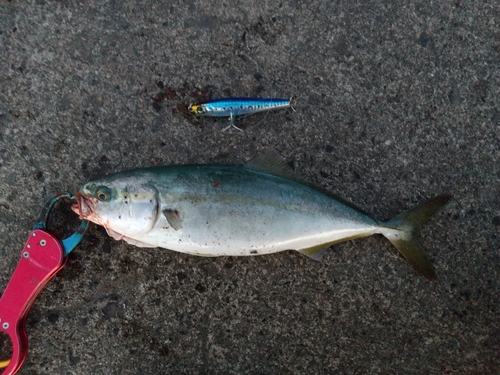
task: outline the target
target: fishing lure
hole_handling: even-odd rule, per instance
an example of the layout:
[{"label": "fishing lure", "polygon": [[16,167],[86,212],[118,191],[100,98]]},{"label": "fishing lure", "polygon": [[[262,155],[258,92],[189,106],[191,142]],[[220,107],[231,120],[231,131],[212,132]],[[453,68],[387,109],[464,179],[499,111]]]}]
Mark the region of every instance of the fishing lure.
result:
[{"label": "fishing lure", "polygon": [[229,117],[230,125],[222,130],[223,131],[233,127],[241,131],[243,130],[234,125],[234,117],[237,116],[257,113],[276,109],[291,108],[294,110],[293,106],[296,99],[292,96],[290,99],[270,98],[226,98],[213,100],[205,103],[192,105],[189,106],[189,111],[197,116],[222,117]]}]

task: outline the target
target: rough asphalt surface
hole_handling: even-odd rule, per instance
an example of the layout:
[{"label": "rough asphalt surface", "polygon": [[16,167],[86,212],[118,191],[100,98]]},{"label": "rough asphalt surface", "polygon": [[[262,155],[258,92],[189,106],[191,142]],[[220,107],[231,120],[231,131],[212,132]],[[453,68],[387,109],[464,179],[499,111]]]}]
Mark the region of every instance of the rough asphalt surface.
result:
[{"label": "rough asphalt surface", "polygon": [[[496,2],[337,1],[288,2],[212,1],[89,1],[81,3],[42,0],[19,2],[0,0],[0,288],[5,288],[42,203],[56,192],[70,190],[94,177],[130,168],[163,164],[208,163],[240,164],[271,146],[303,177],[353,203],[380,219],[387,219],[425,198],[446,193],[455,196],[451,203],[424,228],[422,238],[440,278],[435,284],[416,273],[383,237],[377,236],[334,245],[320,264],[292,251],[254,258],[199,258],[160,249],[141,249],[111,239],[95,224],[63,269],[42,293],[28,316],[29,356],[20,374],[500,374],[500,152],[500,9]],[[191,118],[184,113],[187,105],[204,99],[231,96],[287,97],[297,95],[296,111],[286,110],[246,117],[236,123],[246,131],[219,132],[226,120]],[[59,219],[77,225],[76,216],[64,205]]]}]

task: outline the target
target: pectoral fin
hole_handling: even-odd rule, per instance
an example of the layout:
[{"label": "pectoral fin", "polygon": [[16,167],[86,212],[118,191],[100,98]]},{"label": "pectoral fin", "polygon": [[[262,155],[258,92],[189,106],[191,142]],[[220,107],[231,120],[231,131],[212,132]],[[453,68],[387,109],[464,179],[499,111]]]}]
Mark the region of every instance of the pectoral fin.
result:
[{"label": "pectoral fin", "polygon": [[178,230],[182,228],[182,221],[179,216],[179,211],[172,209],[166,209],[162,211],[164,212],[163,213],[171,227],[176,230]]}]

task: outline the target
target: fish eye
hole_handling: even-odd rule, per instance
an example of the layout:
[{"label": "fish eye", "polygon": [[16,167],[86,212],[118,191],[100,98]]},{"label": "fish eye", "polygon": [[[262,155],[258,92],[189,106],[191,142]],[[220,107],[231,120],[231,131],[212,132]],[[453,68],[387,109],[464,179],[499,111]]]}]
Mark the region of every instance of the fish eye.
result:
[{"label": "fish eye", "polygon": [[103,202],[109,201],[111,197],[111,191],[108,187],[102,186],[101,186],[97,188],[95,196],[96,196],[96,198]]}]

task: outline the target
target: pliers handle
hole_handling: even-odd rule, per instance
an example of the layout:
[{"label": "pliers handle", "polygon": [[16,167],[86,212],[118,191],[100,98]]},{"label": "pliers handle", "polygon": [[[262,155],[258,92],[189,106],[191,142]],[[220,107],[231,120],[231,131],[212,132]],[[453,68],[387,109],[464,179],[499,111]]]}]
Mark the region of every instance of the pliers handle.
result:
[{"label": "pliers handle", "polygon": [[22,251],[20,260],[0,300],[0,332],[4,332],[10,337],[12,344],[12,358],[8,361],[1,361],[4,365],[8,364],[1,375],[11,375],[17,372],[26,358],[28,347],[28,339],[25,326],[26,317],[37,296],[48,282],[65,264],[67,259],[66,255],[80,242],[88,226],[88,221],[82,221],[80,226],[74,234],[64,240],[60,240],[55,236],[47,231],[47,223],[50,212],[56,202],[66,198],[75,199],[70,193],[63,193],[57,195],[46,202],[39,215],[34,229],[31,233]]}]

